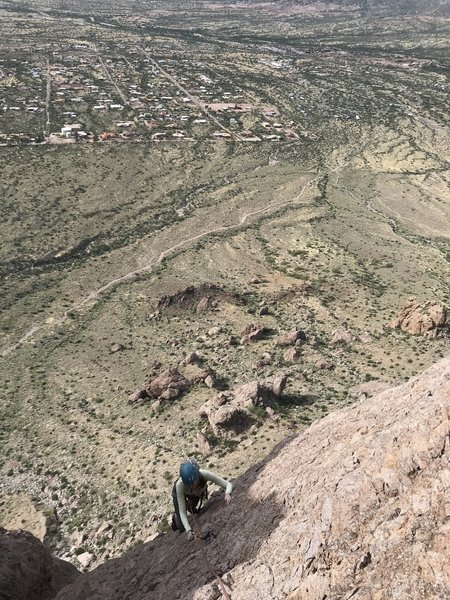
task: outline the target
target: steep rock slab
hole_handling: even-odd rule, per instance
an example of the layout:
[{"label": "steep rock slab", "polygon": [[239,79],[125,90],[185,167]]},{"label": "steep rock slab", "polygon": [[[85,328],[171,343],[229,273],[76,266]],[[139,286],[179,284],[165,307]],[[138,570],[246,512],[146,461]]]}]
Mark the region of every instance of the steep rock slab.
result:
[{"label": "steep rock slab", "polygon": [[[286,503],[286,516],[257,555],[260,562],[271,567],[274,581],[267,598],[282,598],[286,596],[293,600],[337,599],[350,596],[359,600],[398,598],[442,598],[450,595],[450,571],[446,557],[450,542],[449,515],[450,471],[449,467],[450,447],[450,360],[446,359],[408,384],[386,391],[375,398],[330,416],[312,426],[305,435],[296,439],[269,465],[253,487],[251,492],[263,502],[275,473],[285,475],[277,480],[276,496]],[[240,565],[232,577],[242,582],[232,600],[260,598],[246,583],[246,567]]]},{"label": "steep rock slab", "polygon": [[328,416],[311,426],[305,433],[283,442],[264,460],[236,480],[232,503],[228,507],[217,497],[200,520],[203,527],[212,528],[218,537],[208,544],[187,543],[185,537],[172,533],[142,546],[80,578],[58,595],[58,600],[98,600],[152,599],[217,600],[221,595],[207,561],[221,573],[232,600],[341,600],[345,598],[355,600],[418,600],[450,597],[450,570],[448,558],[450,540],[450,358],[446,358],[424,373],[405,384]]}]

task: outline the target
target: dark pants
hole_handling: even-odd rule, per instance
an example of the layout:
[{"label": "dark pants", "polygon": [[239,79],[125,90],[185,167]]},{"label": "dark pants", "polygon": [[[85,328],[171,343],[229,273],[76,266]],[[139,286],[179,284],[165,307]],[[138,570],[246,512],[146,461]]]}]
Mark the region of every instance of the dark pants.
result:
[{"label": "dark pants", "polygon": [[[184,533],[185,529],[182,523],[180,513],[176,490],[176,481],[172,490],[172,496],[175,513],[172,519],[172,528],[174,531],[178,530]],[[187,510],[190,512],[197,512],[197,507],[201,500],[200,496],[187,495],[185,498]]]}]

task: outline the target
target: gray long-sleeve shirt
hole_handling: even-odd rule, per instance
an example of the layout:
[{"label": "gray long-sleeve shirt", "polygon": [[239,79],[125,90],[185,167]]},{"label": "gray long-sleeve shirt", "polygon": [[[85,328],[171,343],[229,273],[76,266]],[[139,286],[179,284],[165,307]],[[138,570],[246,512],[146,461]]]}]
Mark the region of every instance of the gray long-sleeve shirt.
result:
[{"label": "gray long-sleeve shirt", "polygon": [[[176,492],[180,515],[181,520],[186,532],[191,531],[191,528],[187,516],[186,503],[185,499],[186,491],[185,486],[181,478],[176,483]],[[214,483],[225,489],[225,493],[230,494],[232,493],[233,487],[231,483],[225,480],[214,473],[204,469],[200,469],[199,472],[202,478],[208,482]],[[188,493],[191,493],[190,489]]]}]

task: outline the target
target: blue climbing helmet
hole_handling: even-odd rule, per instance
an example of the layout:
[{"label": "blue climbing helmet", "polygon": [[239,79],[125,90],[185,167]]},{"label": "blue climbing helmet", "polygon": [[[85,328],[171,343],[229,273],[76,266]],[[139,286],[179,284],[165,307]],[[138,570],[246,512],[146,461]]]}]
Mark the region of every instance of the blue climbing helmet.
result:
[{"label": "blue climbing helmet", "polygon": [[200,479],[200,470],[198,464],[195,462],[190,460],[181,464],[180,469],[180,476],[185,486],[191,486]]}]

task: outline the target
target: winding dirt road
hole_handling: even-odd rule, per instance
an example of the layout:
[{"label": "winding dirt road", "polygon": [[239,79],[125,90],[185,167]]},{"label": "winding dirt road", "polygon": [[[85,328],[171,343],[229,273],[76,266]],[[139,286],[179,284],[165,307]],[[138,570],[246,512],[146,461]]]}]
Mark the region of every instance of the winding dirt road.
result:
[{"label": "winding dirt road", "polygon": [[316,176],[305,184],[297,196],[288,200],[277,202],[272,202],[264,207],[244,214],[236,224],[223,226],[206,230],[196,235],[187,238],[161,252],[158,256],[152,256],[146,264],[142,267],[115,278],[90,293],[86,297],[66,311],[64,312],[62,316],[54,320],[51,325],[45,322],[33,325],[18,341],[13,344],[2,349],[1,354],[4,357],[12,353],[37,333],[49,327],[59,326],[69,319],[69,315],[75,311],[79,310],[88,304],[96,301],[101,294],[120,284],[131,280],[140,274],[150,272],[153,268],[161,263],[172,254],[181,248],[211,235],[237,230],[243,227],[251,217],[261,215],[275,209],[278,209],[288,204],[293,204],[302,198],[306,190],[326,175],[329,175],[343,168],[344,165],[338,165],[334,169]]}]

